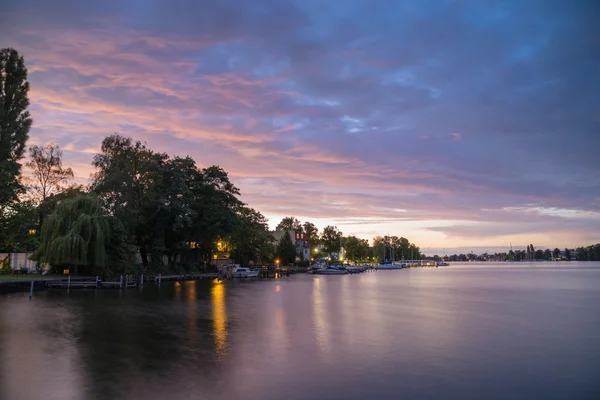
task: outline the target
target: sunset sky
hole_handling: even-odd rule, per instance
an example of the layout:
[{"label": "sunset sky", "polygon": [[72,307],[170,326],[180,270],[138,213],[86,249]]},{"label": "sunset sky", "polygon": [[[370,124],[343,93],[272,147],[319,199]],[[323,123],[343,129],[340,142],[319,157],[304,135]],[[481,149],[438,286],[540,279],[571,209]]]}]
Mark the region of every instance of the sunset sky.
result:
[{"label": "sunset sky", "polygon": [[85,1],[5,0],[0,4],[0,47],[15,47],[25,58],[31,84],[31,111],[34,119],[29,144],[57,143],[65,150],[64,163],[74,168],[79,183],[88,183],[92,157],[105,136],[117,133],[147,142],[150,148],[173,155],[192,155],[200,166],[221,165],[242,192],[242,200],[268,217],[272,228],[287,214],[321,227],[334,223],[345,233],[367,238],[380,234],[403,235],[423,248],[449,253],[463,249],[505,249],[533,243],[535,247],[578,246],[600,242],[600,2],[592,0],[461,1],[239,0],[200,1],[122,0]]}]

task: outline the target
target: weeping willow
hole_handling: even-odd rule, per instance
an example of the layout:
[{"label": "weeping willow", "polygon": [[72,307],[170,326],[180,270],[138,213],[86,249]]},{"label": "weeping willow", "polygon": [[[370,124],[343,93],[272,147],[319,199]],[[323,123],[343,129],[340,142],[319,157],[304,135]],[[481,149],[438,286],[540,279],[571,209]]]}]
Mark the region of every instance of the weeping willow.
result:
[{"label": "weeping willow", "polygon": [[110,242],[110,226],[109,217],[105,215],[99,199],[88,194],[61,202],[53,213],[44,222],[42,229],[39,249],[32,255],[31,260],[57,265],[87,266],[104,268],[108,260],[107,250]]}]

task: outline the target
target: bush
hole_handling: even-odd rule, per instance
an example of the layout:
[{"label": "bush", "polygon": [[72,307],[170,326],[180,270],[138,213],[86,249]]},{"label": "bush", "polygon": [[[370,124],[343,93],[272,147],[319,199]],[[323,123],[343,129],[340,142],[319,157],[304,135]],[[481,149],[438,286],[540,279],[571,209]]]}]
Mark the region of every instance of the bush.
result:
[{"label": "bush", "polygon": [[10,274],[12,272],[10,266],[9,261],[9,257],[6,257],[0,264],[0,275]]},{"label": "bush", "polygon": [[310,261],[308,260],[303,260],[296,262],[296,264],[299,267],[308,267],[310,265]]}]

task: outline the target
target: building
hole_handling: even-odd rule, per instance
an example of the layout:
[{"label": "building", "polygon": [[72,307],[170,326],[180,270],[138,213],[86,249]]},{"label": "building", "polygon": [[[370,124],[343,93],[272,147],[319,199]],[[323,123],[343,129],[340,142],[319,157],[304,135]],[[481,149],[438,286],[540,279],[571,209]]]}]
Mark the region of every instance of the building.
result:
[{"label": "building", "polygon": [[286,232],[289,233],[290,237],[295,245],[296,246],[297,260],[310,260],[310,243],[306,233],[296,232],[292,230],[284,230],[278,227],[272,233],[275,239],[275,243],[278,244],[284,236]]},{"label": "building", "polygon": [[310,243],[308,237],[306,233],[295,233],[295,241],[297,256],[300,260],[310,260]]}]

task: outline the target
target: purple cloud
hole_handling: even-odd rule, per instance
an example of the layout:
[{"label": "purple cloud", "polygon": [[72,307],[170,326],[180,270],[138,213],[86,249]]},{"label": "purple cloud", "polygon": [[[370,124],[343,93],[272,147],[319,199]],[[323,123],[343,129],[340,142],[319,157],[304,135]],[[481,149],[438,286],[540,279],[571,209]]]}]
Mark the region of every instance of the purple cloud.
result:
[{"label": "purple cloud", "polygon": [[580,218],[568,212],[556,216],[522,210],[557,209],[592,213],[600,211],[600,161],[595,151],[600,143],[600,81],[595,78],[600,67],[600,33],[594,17],[600,10],[596,1],[536,1],[525,4],[498,2],[353,1],[349,2],[295,1],[242,1],[153,3],[107,1],[96,4],[67,0],[49,4],[40,0],[9,1],[0,15],[0,47],[13,46],[24,54],[30,71],[33,119],[32,143],[58,142],[66,151],[65,163],[74,165],[79,181],[85,181],[91,171],[88,163],[104,136],[117,132],[145,141],[157,150],[194,157],[201,165],[218,164],[226,168],[243,191],[243,199],[274,219],[291,214],[340,225],[366,236],[380,228],[420,240],[423,246],[469,243],[485,237],[504,243],[526,232],[548,242],[591,240],[600,227],[598,218]]}]

